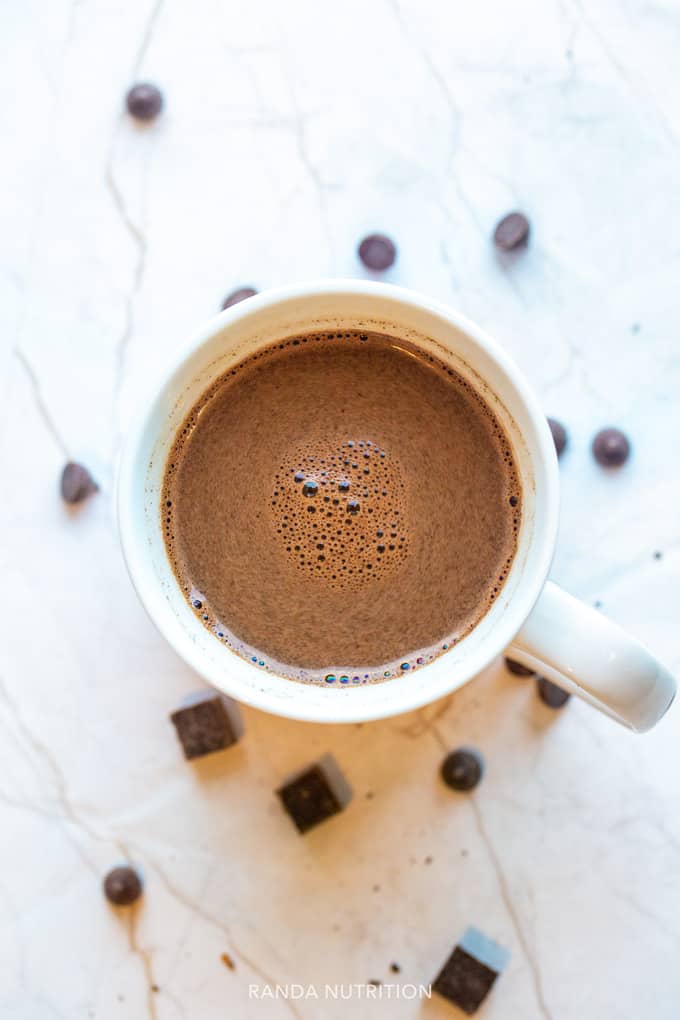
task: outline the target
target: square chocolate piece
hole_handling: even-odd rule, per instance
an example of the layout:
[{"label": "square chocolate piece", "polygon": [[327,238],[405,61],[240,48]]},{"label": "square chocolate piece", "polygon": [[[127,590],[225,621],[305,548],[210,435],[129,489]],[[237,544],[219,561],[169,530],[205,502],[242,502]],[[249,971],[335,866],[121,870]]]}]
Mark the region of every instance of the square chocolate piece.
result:
[{"label": "square chocolate piece", "polygon": [[352,791],[331,754],[326,754],[313,765],[295,774],[280,788],[276,791],[289,815],[300,833],[304,833],[315,826],[343,810],[352,798]]},{"label": "square chocolate piece", "polygon": [[197,692],[187,697],[179,709],[171,713],[170,719],[174,725],[186,759],[191,760],[227,748],[239,740],[243,732],[243,725],[238,707],[236,703],[214,691],[207,690]]},{"label": "square chocolate piece", "polygon": [[509,961],[509,952],[475,928],[468,928],[461,941],[455,948],[433,983],[433,988],[438,994],[447,999],[469,1015],[474,1014],[488,994],[496,979]]}]

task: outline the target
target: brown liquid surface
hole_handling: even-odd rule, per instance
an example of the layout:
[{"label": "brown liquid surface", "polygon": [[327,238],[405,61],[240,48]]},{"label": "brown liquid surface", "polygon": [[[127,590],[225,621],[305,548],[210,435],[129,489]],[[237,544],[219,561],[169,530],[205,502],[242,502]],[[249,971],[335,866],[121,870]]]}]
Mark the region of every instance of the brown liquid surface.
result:
[{"label": "brown liquid surface", "polygon": [[161,506],[168,553],[179,582],[196,613],[221,641],[262,667],[295,679],[352,684],[378,680],[429,662],[477,624],[500,591],[515,552],[522,496],[508,441],[488,407],[455,372],[402,341],[375,334],[346,333],[291,338],[242,363],[216,383],[187,417],[169,457]]}]

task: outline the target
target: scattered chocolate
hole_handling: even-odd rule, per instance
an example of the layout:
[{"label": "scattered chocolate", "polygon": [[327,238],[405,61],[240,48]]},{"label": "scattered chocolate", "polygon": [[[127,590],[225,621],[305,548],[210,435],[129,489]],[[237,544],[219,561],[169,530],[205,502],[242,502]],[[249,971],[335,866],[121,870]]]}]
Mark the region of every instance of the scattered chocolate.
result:
[{"label": "scattered chocolate", "polygon": [[122,866],[112,869],[106,876],[103,883],[104,892],[108,900],[116,906],[129,906],[138,900],[142,893],[142,882],[137,872],[131,866]]},{"label": "scattered chocolate", "polygon": [[231,956],[227,953],[223,952],[220,957],[223,964],[229,969],[233,971],[236,967],[235,963]]},{"label": "scattered chocolate", "polygon": [[359,258],[367,268],[377,272],[385,271],[393,265],[396,259],[397,251],[395,244],[389,237],[379,234],[366,236],[361,242],[358,249]]},{"label": "scattered chocolate", "polygon": [[398,963],[394,962],[392,962],[389,968],[392,973],[400,973],[401,971],[401,967]]},{"label": "scattered chocolate", "polygon": [[511,212],[500,220],[495,229],[493,237],[495,245],[503,251],[511,251],[526,243],[530,232],[530,225],[526,216],[520,212]]},{"label": "scattered chocolate", "polygon": [[548,422],[553,439],[558,458],[560,457],[567,445],[568,439],[565,427],[558,420],[548,417]]},{"label": "scattered chocolate", "polygon": [[179,709],[170,714],[170,718],[175,728],[186,759],[191,760],[229,747],[238,741],[243,733],[243,724],[238,706],[230,699],[211,690],[204,690],[188,696]]},{"label": "scattered chocolate", "polygon": [[517,661],[505,656],[504,662],[507,669],[514,675],[525,677],[533,675],[535,671],[530,668],[525,666]]},{"label": "scattered chocolate", "polygon": [[127,109],[131,116],[138,120],[150,121],[156,118],[161,111],[164,102],[162,92],[152,83],[138,83],[130,88],[126,96]]},{"label": "scattered chocolate", "polygon": [[592,447],[593,454],[597,462],[604,467],[618,467],[622,465],[628,460],[630,453],[630,442],[624,433],[615,428],[606,428],[597,433],[593,440]]},{"label": "scattered chocolate", "polygon": [[352,798],[352,791],[331,754],[326,754],[316,763],[292,776],[276,791],[289,815],[300,833],[304,833],[344,809]]},{"label": "scattered chocolate", "polygon": [[224,300],[222,304],[222,309],[224,310],[240,302],[256,295],[257,295],[258,291],[251,287],[242,287],[231,292]]},{"label": "scattered chocolate", "polygon": [[451,788],[457,791],[469,791],[477,786],[483,775],[483,759],[479,753],[471,749],[460,748],[447,755],[442,764],[440,770],[443,781]]},{"label": "scattered chocolate", "polygon": [[381,981],[377,979],[370,979],[367,983],[368,985],[376,987],[380,987],[382,985],[382,981]]},{"label": "scattered chocolate", "polygon": [[81,502],[94,492],[98,491],[99,487],[86,467],[76,462],[71,461],[66,464],[62,472],[60,484],[61,496],[66,503],[75,504]]},{"label": "scattered chocolate", "polygon": [[151,984],[151,991],[155,993],[159,993],[161,991],[160,986],[154,983],[155,984]]},{"label": "scattered chocolate", "polygon": [[553,709],[558,709],[564,706],[571,696],[571,694],[550,681],[542,677],[537,677],[537,687],[538,693],[542,701],[549,707]]},{"label": "scattered chocolate", "polygon": [[459,944],[455,948],[436,978],[432,986],[435,991],[469,1015],[474,1014],[487,996],[498,976],[504,969],[509,959],[508,951],[473,927],[467,929]]}]

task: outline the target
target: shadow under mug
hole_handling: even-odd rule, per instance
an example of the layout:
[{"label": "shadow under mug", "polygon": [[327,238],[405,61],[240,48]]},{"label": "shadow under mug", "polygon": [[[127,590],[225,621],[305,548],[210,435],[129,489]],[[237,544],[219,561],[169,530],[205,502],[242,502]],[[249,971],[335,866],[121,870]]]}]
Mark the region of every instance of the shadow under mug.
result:
[{"label": "shadow under mug", "polygon": [[[670,706],[676,690],[672,676],[640,643],[595,611],[547,580],[556,541],[559,497],[557,461],[552,437],[537,398],[513,362],[496,342],[457,312],[416,293],[380,283],[330,279],[273,289],[229,308],[208,322],[192,339],[185,354],[153,391],[130,429],[121,458],[118,479],[118,519],[123,552],[133,584],[151,619],[178,654],[216,688],[243,702],[282,716],[320,722],[358,722],[390,716],[419,707],[458,689],[503,651],[639,733],[652,727]],[[523,513],[515,560],[496,601],[472,631],[442,655],[417,670],[380,683],[349,688],[291,681],[240,657],[204,628],[183,597],[166,555],[161,526],[160,499],[165,463],[179,425],[211,382],[244,358],[279,339],[298,333],[351,329],[382,332],[412,342],[451,366],[483,396],[503,426],[513,449],[523,488]]]}]

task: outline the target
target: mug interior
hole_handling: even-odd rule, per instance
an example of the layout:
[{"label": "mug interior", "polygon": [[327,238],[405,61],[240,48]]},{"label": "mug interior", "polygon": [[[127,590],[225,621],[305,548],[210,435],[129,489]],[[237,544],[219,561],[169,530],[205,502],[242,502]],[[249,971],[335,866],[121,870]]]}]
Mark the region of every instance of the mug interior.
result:
[{"label": "mug interior", "polygon": [[[265,292],[229,309],[212,319],[191,341],[188,354],[173,369],[134,423],[125,445],[120,465],[118,511],[123,551],[134,586],[152,620],[179,655],[219,690],[255,707],[293,718],[332,722],[362,721],[411,710],[454,690],[484,668],[512,639],[533,607],[548,574],[557,529],[557,463],[551,435],[536,398],[503,350],[477,327],[445,307],[406,290],[382,284],[351,281],[322,281]],[[183,597],[167,557],[161,526],[160,501],[166,460],[180,424],[214,379],[260,348],[293,334],[351,329],[380,332],[411,342],[452,367],[476,389],[500,421],[512,446],[523,489],[522,518],[515,561],[497,599],[473,630],[445,653],[417,670],[377,683],[348,688],[289,680],[239,657],[203,627]]]}]

